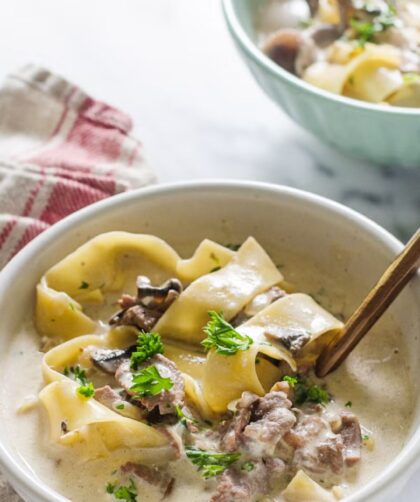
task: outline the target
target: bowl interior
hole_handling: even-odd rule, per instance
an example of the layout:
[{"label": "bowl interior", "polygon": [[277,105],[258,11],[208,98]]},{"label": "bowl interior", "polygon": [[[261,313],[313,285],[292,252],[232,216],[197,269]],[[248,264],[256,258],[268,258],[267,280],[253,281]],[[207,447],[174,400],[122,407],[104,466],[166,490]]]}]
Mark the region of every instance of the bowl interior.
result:
[{"label": "bowl interior", "polygon": [[[285,265],[283,272],[287,280],[295,282],[299,288],[314,294],[319,287],[325,287],[333,295],[346,291],[344,314],[349,314],[402,246],[387,233],[361,216],[334,203],[294,190],[266,185],[216,182],[153,188],[122,195],[90,207],[68,218],[38,238],[17,256],[1,274],[0,289],[0,354],[5,355],[11,339],[22,321],[32,312],[35,285],[45,270],[93,236],[106,231],[121,230],[154,234],[168,241],[184,256],[188,256],[202,239],[210,238],[222,243],[239,243],[252,234],[267,250],[278,265]],[[420,379],[418,363],[420,352],[418,307],[420,303],[420,278],[417,278],[399,297],[387,314],[399,327],[405,344],[410,347],[411,378],[416,386],[416,406],[411,437],[420,421],[420,406],[416,384]],[[28,486],[16,479],[16,465],[33,477],[30,467],[23,462],[7,437],[7,431],[3,426],[0,430],[0,459],[8,454],[8,470],[23,494],[28,493]],[[49,498],[31,493],[27,500],[63,500],[50,493]],[[0,404],[0,419],[3,410]]]}]

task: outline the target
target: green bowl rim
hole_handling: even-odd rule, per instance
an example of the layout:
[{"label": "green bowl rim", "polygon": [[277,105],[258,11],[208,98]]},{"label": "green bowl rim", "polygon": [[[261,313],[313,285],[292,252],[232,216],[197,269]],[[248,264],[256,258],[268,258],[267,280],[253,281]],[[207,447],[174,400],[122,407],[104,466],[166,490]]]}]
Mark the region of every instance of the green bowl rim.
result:
[{"label": "green bowl rim", "polygon": [[286,71],[267,57],[250,38],[243,27],[236,14],[233,4],[235,0],[222,0],[223,11],[227,24],[232,35],[240,45],[245,52],[260,66],[276,77],[300,88],[305,92],[317,96],[323,100],[334,101],[339,104],[377,113],[384,114],[390,114],[404,116],[420,116],[420,108],[393,107],[380,104],[374,104],[334,94],[323,90],[313,85],[308,83]]}]

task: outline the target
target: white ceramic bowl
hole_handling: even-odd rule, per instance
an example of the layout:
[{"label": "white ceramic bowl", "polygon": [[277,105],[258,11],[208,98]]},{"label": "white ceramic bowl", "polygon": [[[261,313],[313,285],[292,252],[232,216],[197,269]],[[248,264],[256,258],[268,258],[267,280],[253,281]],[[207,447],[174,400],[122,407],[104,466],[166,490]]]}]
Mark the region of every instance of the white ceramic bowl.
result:
[{"label": "white ceramic bowl", "polygon": [[[93,236],[106,231],[121,230],[151,233],[162,237],[178,248],[190,252],[201,239],[208,237],[223,242],[238,242],[252,234],[274,255],[286,252],[304,252],[308,264],[325,269],[326,278],[346,284],[350,280],[358,285],[350,301],[350,306],[355,306],[389,262],[401,250],[402,244],[380,227],[359,214],[329,200],[297,190],[272,185],[247,182],[210,181],[164,185],[123,194],[93,205],[65,219],[37,238],[15,257],[0,274],[0,373],[1,359],[21,321],[33,307],[34,287],[45,270]],[[420,398],[416,390],[415,416],[407,445],[387,469],[355,494],[348,498],[346,502],[385,502],[395,496],[417,465],[420,451]],[[0,426],[0,463],[10,481],[25,500],[32,502],[61,501],[66,500],[39,480],[15,450],[5,427]],[[420,328],[419,310],[420,302],[420,277],[416,277],[391,308],[391,313],[400,327],[404,339],[411,344],[412,380],[419,382]],[[2,409],[8,403],[0,402],[0,421]],[[3,382],[0,375],[0,391]]]}]

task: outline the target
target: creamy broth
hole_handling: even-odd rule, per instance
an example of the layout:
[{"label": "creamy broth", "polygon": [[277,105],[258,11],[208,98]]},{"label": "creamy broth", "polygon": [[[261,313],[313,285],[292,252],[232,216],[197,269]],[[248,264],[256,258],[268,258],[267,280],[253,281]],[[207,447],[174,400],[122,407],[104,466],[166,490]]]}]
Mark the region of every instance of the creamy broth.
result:
[{"label": "creamy broth", "polygon": [[[170,454],[165,447],[152,451],[144,449],[118,449],[105,458],[87,461],[78,445],[70,446],[53,445],[48,435],[45,412],[38,403],[28,411],[17,411],[24,404],[28,407],[28,398],[35,397],[44,385],[40,369],[43,354],[39,351],[40,339],[31,322],[27,321],[16,335],[8,353],[4,355],[2,381],[9,383],[1,387],[1,418],[16,451],[29,467],[39,478],[58,492],[74,502],[115,500],[104,491],[107,483],[113,480],[113,473],[127,461],[164,464]],[[359,467],[351,470],[343,485],[343,495],[348,495],[367,483],[394,459],[403,446],[411,424],[412,404],[409,369],[407,365],[406,348],[402,345],[399,331],[390,317],[378,324],[338,371],[324,379],[334,400],[327,405],[328,409],[346,408],[346,403],[360,420],[363,434],[369,435],[369,440],[362,448],[362,457]],[[284,276],[300,291],[316,294],[318,301],[334,313],[350,314],[347,299],[351,297],[351,285],[344,290],[306,259],[302,267],[301,256],[281,256]],[[170,502],[192,501],[210,501],[215,479],[205,482],[195,466],[185,459],[170,462],[169,470],[175,481],[173,491],[164,499]],[[146,261],[143,265],[133,265],[127,284],[132,284],[134,275],[147,274],[154,283],[160,283],[169,276]],[[152,502],[162,500],[162,492],[145,482],[138,479],[138,500]],[[114,298],[101,308],[90,309],[90,314],[105,320],[115,311]],[[276,494],[263,500],[283,501],[282,496]],[[19,374],[19,383],[11,385]]]}]

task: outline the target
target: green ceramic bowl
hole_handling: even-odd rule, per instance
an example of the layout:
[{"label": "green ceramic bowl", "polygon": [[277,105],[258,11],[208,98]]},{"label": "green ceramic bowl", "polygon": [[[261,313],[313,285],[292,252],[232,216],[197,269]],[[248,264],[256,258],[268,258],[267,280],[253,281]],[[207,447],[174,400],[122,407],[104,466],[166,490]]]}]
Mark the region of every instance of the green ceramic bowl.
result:
[{"label": "green ceramic bowl", "polygon": [[376,105],[332,94],[317,88],[292,75],[271,61],[256,45],[257,36],[254,26],[256,11],[264,4],[265,0],[222,0],[227,23],[238,50],[262,89],[295,121],[323,141],[354,157],[372,161],[379,164],[390,164],[420,168],[420,109],[393,107],[385,105]]}]

